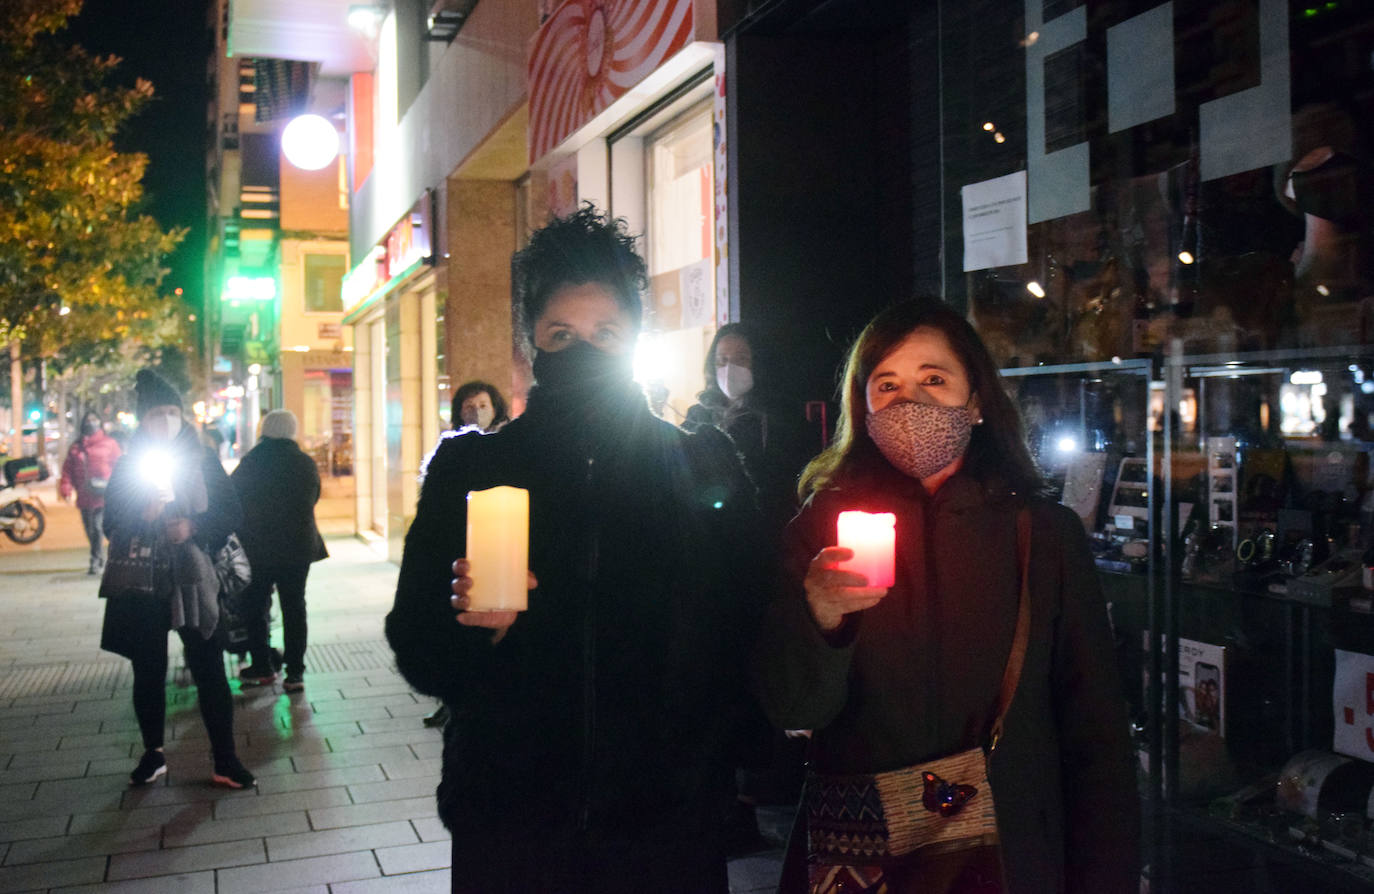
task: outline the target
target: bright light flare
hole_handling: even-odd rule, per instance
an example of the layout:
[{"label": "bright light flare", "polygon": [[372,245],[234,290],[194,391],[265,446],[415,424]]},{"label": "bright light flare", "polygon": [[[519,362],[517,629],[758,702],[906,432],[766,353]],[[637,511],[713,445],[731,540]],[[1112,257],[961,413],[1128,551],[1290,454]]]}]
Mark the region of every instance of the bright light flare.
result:
[{"label": "bright light flare", "polygon": [[1046,294],[1045,290],[1041,284],[1037,281],[1031,281],[1026,284],[1026,289],[1035,297],[1039,299],[1045,298]]},{"label": "bright light flare", "polygon": [[321,116],[313,114],[305,114],[294,118],[283,130],[281,140],[282,150],[289,162],[299,169],[312,171],[324,169],[338,156],[340,147],[339,133],[333,124]]}]

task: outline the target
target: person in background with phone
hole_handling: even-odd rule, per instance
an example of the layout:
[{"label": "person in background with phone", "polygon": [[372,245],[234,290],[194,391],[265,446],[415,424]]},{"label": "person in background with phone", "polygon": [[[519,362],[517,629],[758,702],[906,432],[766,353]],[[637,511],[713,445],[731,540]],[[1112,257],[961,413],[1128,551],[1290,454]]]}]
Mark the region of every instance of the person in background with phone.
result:
[{"label": "person in background with phone", "polygon": [[69,448],[58,484],[62,500],[70,500],[74,494],[90,546],[88,574],[95,575],[102,573],[105,563],[104,538],[102,527],[106,489],[114,466],[122,452],[119,444],[104,431],[101,417],[92,410],[84,415],[78,437]]},{"label": "person in background with phone", "polygon": [[238,760],[233,733],[233,704],[220,646],[215,634],[219,618],[218,583],[211,560],[242,520],[239,500],[214,451],[202,445],[194,427],[183,422],[180,393],[150,369],[139,371],[135,385],[138,425],[125,454],[114,467],[107,490],[104,529],[110,540],[110,557],[102,577],[100,594],[106,601],[100,648],[129,658],[133,672],[133,704],[145,751],[130,776],[130,785],[146,785],[167,772],[164,748],[168,657],[167,632],[175,629],[182,641],[213,758],[212,785],[238,789],[255,785],[255,778]]}]

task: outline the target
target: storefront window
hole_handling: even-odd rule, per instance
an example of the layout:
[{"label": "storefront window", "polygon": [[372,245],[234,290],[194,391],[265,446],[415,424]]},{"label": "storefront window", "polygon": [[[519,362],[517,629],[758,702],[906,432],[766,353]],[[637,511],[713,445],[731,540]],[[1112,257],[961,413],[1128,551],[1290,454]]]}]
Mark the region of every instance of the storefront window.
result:
[{"label": "storefront window", "polygon": [[315,461],[322,478],[350,476],[353,472],[352,413],[353,407],[352,371],[348,369],[327,370],[314,369],[304,371],[303,410],[298,433],[298,440],[301,446]]},{"label": "storefront window", "polygon": [[347,272],[347,257],[340,254],[308,254],[304,254],[304,291],[306,312],[342,312],[341,286],[343,278]]},{"label": "storefront window", "polygon": [[440,311],[435,322],[435,361],[437,392],[437,407],[442,431],[452,427],[452,389],[447,367],[446,344],[446,329],[445,314]]},{"label": "storefront window", "polygon": [[[1182,352],[1270,350],[1368,341],[1374,326],[1373,170],[1370,11],[1359,3],[1295,4],[1266,0],[1163,4],[1150,8],[1123,0],[1014,4],[978,0],[942,6],[944,210],[946,296],[967,308],[1006,365],[1150,355],[1176,340]],[[1027,224],[1023,232],[1002,229],[997,207],[1012,209]]]},{"label": "storefront window", "polygon": [[647,216],[646,250],[650,276],[650,300],[646,310],[646,325],[636,360],[637,377],[649,392],[654,409],[670,421],[680,422],[703,385],[701,372],[715,317],[713,182],[711,105],[707,102],[694,107],[648,135],[644,143]]}]

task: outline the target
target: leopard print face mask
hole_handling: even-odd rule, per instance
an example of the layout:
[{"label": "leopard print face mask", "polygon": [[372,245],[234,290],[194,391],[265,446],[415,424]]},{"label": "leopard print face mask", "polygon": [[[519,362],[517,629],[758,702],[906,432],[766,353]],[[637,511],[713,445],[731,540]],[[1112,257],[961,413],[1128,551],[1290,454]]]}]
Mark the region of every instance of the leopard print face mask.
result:
[{"label": "leopard print face mask", "polygon": [[867,415],[866,430],[886,459],[897,469],[914,478],[925,479],[945,468],[963,455],[970,440],[975,411],[966,406],[945,406],[903,401]]}]

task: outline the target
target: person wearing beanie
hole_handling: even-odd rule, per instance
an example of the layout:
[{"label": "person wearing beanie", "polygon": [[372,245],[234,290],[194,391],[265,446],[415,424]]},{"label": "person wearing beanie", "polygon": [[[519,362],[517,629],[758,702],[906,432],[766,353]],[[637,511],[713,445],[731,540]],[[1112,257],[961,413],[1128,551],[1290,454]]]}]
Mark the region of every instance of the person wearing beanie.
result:
[{"label": "person wearing beanie", "polygon": [[[314,518],[314,508],[322,489],[315,461],[296,444],[297,419],[290,410],[276,408],[261,418],[259,443],[243,457],[231,478],[245,513],[238,533],[252,568],[252,580],[241,596],[251,663],[238,674],[244,685],[267,685],[273,683],[283,662],[286,674],[282,686],[286,692],[303,692],[307,638],[306,585],[310,564],[328,556]],[[268,614],[273,586],[277,591],[282,616],[284,655],[271,648]]]},{"label": "person wearing beanie", "polygon": [[147,368],[136,375],[135,394],[139,426],[111,473],[105,494],[103,526],[110,543],[109,559],[104,568],[99,595],[107,600],[100,647],[130,659],[133,667],[133,703],[145,751],[129,778],[132,785],[146,785],[167,772],[164,748],[168,655],[166,634],[174,628],[183,642],[185,661],[197,688],[197,697],[213,758],[212,784],[239,789],[255,785],[255,779],[237,758],[233,732],[233,704],[216,630],[219,622],[218,583],[212,560],[240,521],[240,504],[215,452],[202,446],[194,426],[183,425],[181,397],[175,388]]}]

